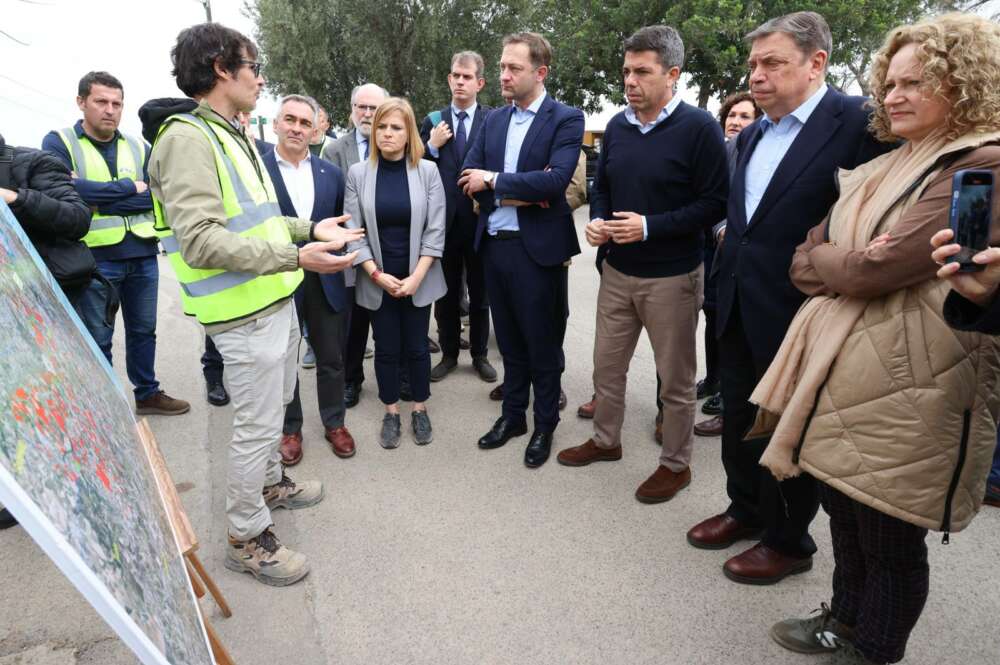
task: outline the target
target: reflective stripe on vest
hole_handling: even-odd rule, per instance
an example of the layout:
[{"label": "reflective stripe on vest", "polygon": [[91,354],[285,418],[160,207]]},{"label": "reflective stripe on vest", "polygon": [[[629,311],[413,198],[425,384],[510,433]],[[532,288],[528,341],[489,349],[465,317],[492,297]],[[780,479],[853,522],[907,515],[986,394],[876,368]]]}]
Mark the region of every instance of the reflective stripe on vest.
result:
[{"label": "reflective stripe on vest", "polygon": [[[160,201],[153,199],[157,234],[182,287],[182,301],[185,313],[196,316],[202,324],[220,323],[245,317],[291,295],[302,279],[302,270],[265,275],[245,272],[193,268],[185,263]],[[161,127],[160,134],[173,122],[185,122],[198,128],[211,143],[216,162],[221,198],[226,214],[226,230],[244,237],[254,237],[281,244],[291,244],[291,237],[266,170],[259,178],[243,149],[225,129],[216,130],[210,122],[192,114],[178,114],[167,119]],[[237,161],[247,162],[241,169]],[[260,159],[252,145],[256,159]]]},{"label": "reflective stripe on vest", "polygon": [[[112,176],[105,159],[89,139],[81,140],[73,127],[59,130],[59,136],[71,154],[74,170],[80,178],[97,182],[110,182],[123,178],[128,178],[138,182],[142,180],[142,168],[145,158],[145,144],[133,137],[120,134],[116,145],[117,155],[117,176]],[[89,232],[83,239],[89,247],[101,247],[121,243],[127,230],[142,238],[155,238],[153,211],[128,216],[106,215],[93,212]]]}]

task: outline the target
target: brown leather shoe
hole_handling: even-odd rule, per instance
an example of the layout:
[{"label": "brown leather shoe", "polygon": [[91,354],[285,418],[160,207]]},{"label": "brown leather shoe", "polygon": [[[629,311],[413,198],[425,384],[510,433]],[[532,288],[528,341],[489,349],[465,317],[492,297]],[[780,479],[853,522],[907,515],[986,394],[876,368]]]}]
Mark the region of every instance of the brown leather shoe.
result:
[{"label": "brown leather shoe", "polygon": [[704,520],[690,529],[687,534],[688,543],[696,548],[713,550],[724,549],[741,540],[759,538],[762,529],[751,527],[746,527],[728,514],[723,513]]},{"label": "brown leather shoe", "polygon": [[348,458],[353,456],[356,451],[354,439],[346,427],[342,426],[337,428],[330,428],[326,429],[325,438],[330,444],[335,455],[341,458]]},{"label": "brown leather shoe", "polygon": [[300,432],[299,433],[283,434],[280,445],[280,451],[282,462],[285,466],[293,466],[299,463],[303,457],[302,442],[302,436]]},{"label": "brown leather shoe", "polygon": [[593,419],[596,408],[596,395],[589,401],[579,406],[577,412],[578,417],[589,419]]},{"label": "brown leather shoe", "polygon": [[503,391],[503,387],[502,383],[490,391],[489,396],[490,400],[495,401],[502,401],[504,396]]},{"label": "brown leather shoe", "polygon": [[721,436],[723,429],[723,416],[719,415],[695,424],[693,429],[695,435],[705,437],[714,437]]},{"label": "brown leather shoe", "polygon": [[654,438],[656,442],[660,445],[662,445],[662,437],[663,439],[662,430],[663,420],[662,415],[662,411],[659,411],[655,419],[655,423]]},{"label": "brown leather shoe", "polygon": [[674,472],[661,464],[657,469],[637,490],[635,494],[637,500],[643,503],[651,504],[664,502],[673,498],[678,492],[689,484],[691,480],[691,470],[687,468],[680,472]]},{"label": "brown leather shoe", "polygon": [[812,568],[812,557],[798,558],[785,555],[759,542],[746,551],[728,560],[723,567],[725,576],[733,581],[745,584],[760,585],[772,585],[778,583],[787,576],[807,572]]},{"label": "brown leather shoe", "polygon": [[137,415],[164,415],[169,416],[180,415],[186,413],[190,410],[190,404],[186,401],[173,398],[161,390],[144,400],[136,400],[135,405],[135,411]]},{"label": "brown leather shoe", "polygon": [[588,465],[593,462],[600,461],[616,461],[621,459],[622,455],[621,446],[613,448],[602,448],[597,446],[593,439],[588,439],[584,444],[562,450],[557,454],[557,461],[562,465],[579,467]]}]

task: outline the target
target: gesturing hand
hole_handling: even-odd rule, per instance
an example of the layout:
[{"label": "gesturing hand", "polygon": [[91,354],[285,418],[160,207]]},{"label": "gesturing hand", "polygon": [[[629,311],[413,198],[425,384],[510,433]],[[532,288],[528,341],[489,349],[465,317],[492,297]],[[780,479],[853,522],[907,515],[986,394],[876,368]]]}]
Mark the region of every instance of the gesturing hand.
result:
[{"label": "gesturing hand", "polygon": [[609,237],[605,227],[605,220],[597,218],[588,223],[585,228],[585,237],[587,242],[592,246],[596,247],[607,242]]},{"label": "gesturing hand", "polygon": [[301,268],[318,273],[328,274],[340,272],[352,265],[357,256],[357,251],[344,255],[337,255],[329,252],[339,250],[335,242],[313,242],[305,245],[299,249],[299,264]]},{"label": "gesturing hand", "polygon": [[618,244],[624,244],[642,241],[644,235],[643,231],[642,216],[632,212],[614,212],[613,215],[616,219],[604,221],[604,228],[607,234]]},{"label": "gesturing hand", "polygon": [[337,245],[331,248],[336,251],[342,249],[347,243],[359,240],[363,237],[365,233],[363,229],[348,229],[341,226],[352,217],[347,214],[337,217],[327,218],[316,224],[313,230],[313,234],[316,239],[320,241],[331,242]]},{"label": "gesturing hand", "polygon": [[932,259],[941,266],[937,273],[938,278],[947,280],[955,291],[970,301],[982,307],[988,306],[993,300],[1000,285],[1000,248],[991,247],[972,256],[972,261],[985,267],[983,271],[959,273],[960,263],[946,263],[947,259],[959,253],[961,249],[960,244],[950,243],[954,232],[950,229],[945,229],[936,233],[931,240],[931,244],[935,249],[932,253]]}]

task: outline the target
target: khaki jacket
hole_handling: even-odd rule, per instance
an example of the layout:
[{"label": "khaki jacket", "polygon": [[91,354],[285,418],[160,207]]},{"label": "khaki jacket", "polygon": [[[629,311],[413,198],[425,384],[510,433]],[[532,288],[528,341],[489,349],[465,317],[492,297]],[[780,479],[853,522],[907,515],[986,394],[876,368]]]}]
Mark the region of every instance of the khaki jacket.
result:
[{"label": "khaki jacket", "polygon": [[[864,252],[848,252],[823,242],[825,226],[816,227],[796,253],[790,274],[797,288],[810,295],[833,292],[872,299],[843,346],[819,392],[814,414],[805,429],[799,459],[802,469],[860,503],[917,526],[940,531],[958,531],[968,525],[981,504],[996,442],[996,420],[1000,406],[1000,339],[948,327],[941,312],[949,286],[934,276],[937,267],[930,259],[929,237],[948,224],[952,174],[961,169],[989,168],[1000,182],[1000,147],[980,147],[934,176],[894,213],[890,244],[877,261]],[[877,169],[881,157],[862,166],[858,171]],[[994,200],[994,220],[1000,219],[1000,201]]]},{"label": "khaki jacket", "polygon": [[[200,130],[186,123],[173,122],[164,130],[155,143],[149,159],[149,185],[154,197],[163,203],[164,211],[180,247],[181,256],[188,265],[194,268],[249,272],[262,275],[298,269],[298,248],[292,243],[280,244],[254,237],[241,237],[224,229],[227,223],[213,148]],[[204,101],[192,112],[206,121],[225,128],[245,144],[255,157],[261,178],[268,179],[269,175],[252,141],[217,114]],[[286,303],[285,299],[240,320],[205,327],[209,335],[229,330],[276,311]],[[312,223],[305,219],[286,218],[293,241],[309,240]]]}]

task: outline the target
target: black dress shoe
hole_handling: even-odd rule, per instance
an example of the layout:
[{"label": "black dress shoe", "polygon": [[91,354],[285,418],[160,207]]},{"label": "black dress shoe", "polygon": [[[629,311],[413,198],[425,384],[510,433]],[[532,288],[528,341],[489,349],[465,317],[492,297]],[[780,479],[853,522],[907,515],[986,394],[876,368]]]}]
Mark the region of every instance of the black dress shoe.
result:
[{"label": "black dress shoe", "polygon": [[226,406],[230,401],[230,397],[222,382],[211,382],[206,384],[207,392],[207,402],[214,406]]},{"label": "black dress shoe", "polygon": [[362,388],[361,384],[345,383],[344,392],[345,408],[351,408],[355,406],[359,403],[360,395]]},{"label": "black dress shoe", "polygon": [[443,356],[440,362],[432,368],[430,375],[430,382],[436,382],[441,380],[444,378],[457,367],[457,358],[448,356]]},{"label": "black dress shoe", "polygon": [[516,423],[501,416],[494,424],[489,432],[479,439],[478,446],[482,449],[493,449],[501,447],[514,437],[523,435],[527,433],[527,427],[525,422]]},{"label": "black dress shoe", "polygon": [[497,372],[486,357],[473,358],[473,366],[479,377],[486,382],[495,382],[497,379]]},{"label": "black dress shoe", "polygon": [[440,353],[441,349],[438,343],[434,340],[428,337],[428,346],[429,352],[433,354]]},{"label": "black dress shoe", "polygon": [[524,462],[527,467],[531,468],[535,468],[539,467],[545,463],[549,457],[553,438],[553,432],[544,432],[534,431],[528,445],[525,451]]},{"label": "black dress shoe", "polygon": [[715,394],[719,392],[719,384],[718,380],[709,380],[706,376],[706,379],[699,380],[696,385],[697,397],[699,400]]},{"label": "black dress shoe", "polygon": [[722,413],[723,409],[723,402],[721,392],[708,398],[704,403],[701,410],[705,415],[718,415]]},{"label": "black dress shoe", "polygon": [[10,528],[18,524],[17,519],[5,508],[0,508],[0,530]]},{"label": "black dress shoe", "polygon": [[561,411],[565,409],[567,405],[568,401],[567,397],[564,391],[561,388],[558,403],[558,409]]}]

